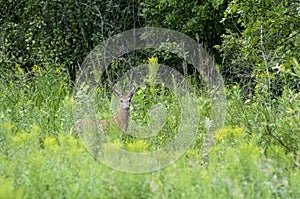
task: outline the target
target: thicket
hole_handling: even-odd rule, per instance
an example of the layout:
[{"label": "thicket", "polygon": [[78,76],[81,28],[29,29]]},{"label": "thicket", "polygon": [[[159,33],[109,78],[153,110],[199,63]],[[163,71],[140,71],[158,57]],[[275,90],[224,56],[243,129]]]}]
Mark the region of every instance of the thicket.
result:
[{"label": "thicket", "polygon": [[[257,0],[253,1],[241,0],[214,0],[200,1],[176,0],[90,1],[76,1],[64,0],[46,1],[0,0],[0,173],[0,198],[43,198],[50,197],[80,198],[84,197],[103,198],[200,198],[299,198],[300,182],[299,162],[300,116],[300,46],[300,3],[296,0]],[[174,164],[162,170],[153,173],[137,175],[118,172],[99,164],[85,149],[79,139],[69,135],[69,130],[74,122],[72,109],[73,107],[72,90],[78,68],[90,51],[107,38],[122,31],[146,26],[163,27],[179,31],[202,43],[213,56],[225,81],[227,98],[227,110],[224,128],[216,130],[212,138],[214,144],[204,149],[205,126],[204,122],[197,132],[197,138],[189,151]],[[184,67],[183,60],[179,59],[173,54],[148,50],[143,52],[134,52],[124,57],[131,65],[145,63],[151,56],[158,57],[158,63],[171,66],[182,73],[195,89],[193,91],[199,103],[199,114],[202,121],[209,117],[210,103],[199,91],[203,83],[197,72],[187,62],[187,71]],[[171,139],[176,133],[178,113],[173,117],[168,117],[168,127],[152,140],[143,139],[136,141],[128,136],[120,145],[126,150],[138,152],[157,149]],[[156,93],[162,91],[160,87],[140,87],[133,99],[133,119],[146,122],[150,118],[144,117],[144,109],[157,102]],[[109,68],[115,77],[120,76],[127,68],[122,64],[115,63]],[[109,93],[104,88],[101,92],[101,99],[108,112],[110,105]],[[172,95],[160,96],[159,100],[166,103],[170,109],[176,107],[176,102],[172,102]],[[207,151],[207,156],[203,159],[203,150]]]}]

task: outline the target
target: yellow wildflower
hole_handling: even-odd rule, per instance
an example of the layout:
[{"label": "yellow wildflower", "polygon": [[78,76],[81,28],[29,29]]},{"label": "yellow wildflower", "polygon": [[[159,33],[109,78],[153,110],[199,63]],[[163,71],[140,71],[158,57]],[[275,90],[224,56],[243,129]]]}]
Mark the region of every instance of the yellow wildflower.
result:
[{"label": "yellow wildflower", "polygon": [[102,88],[97,88],[96,91],[98,93],[100,93],[104,91],[104,89]]},{"label": "yellow wildflower", "polygon": [[158,59],[157,57],[153,57],[152,55],[152,57],[148,59],[149,69],[149,80],[148,80],[149,82],[154,84],[155,82],[156,77],[158,69],[159,69]]},{"label": "yellow wildflower", "polygon": [[19,66],[21,65],[17,63],[15,64],[19,72],[23,72],[23,69]]},{"label": "yellow wildflower", "polygon": [[158,59],[159,58],[155,57],[151,56],[153,57],[148,58],[148,63],[151,64],[158,64]]},{"label": "yellow wildflower", "polygon": [[223,137],[222,137],[221,133],[215,133],[217,134],[213,135],[213,139],[214,138],[218,140],[222,140]]},{"label": "yellow wildflower", "polygon": [[35,65],[32,67],[32,71],[33,73],[37,70],[38,66],[39,65]]},{"label": "yellow wildflower", "polygon": [[236,137],[244,136],[245,132],[245,129],[243,127],[235,126],[232,131],[233,136]]},{"label": "yellow wildflower", "polygon": [[60,73],[61,71],[61,69],[60,68],[56,68],[56,73]]}]

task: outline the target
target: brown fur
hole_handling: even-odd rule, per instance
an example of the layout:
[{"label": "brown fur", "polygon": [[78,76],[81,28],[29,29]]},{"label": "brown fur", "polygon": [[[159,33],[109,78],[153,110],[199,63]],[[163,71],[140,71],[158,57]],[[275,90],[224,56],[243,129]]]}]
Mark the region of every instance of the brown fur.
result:
[{"label": "brown fur", "polygon": [[[132,89],[128,94],[124,96],[118,91],[117,91],[114,86],[113,90],[116,96],[119,98],[120,102],[120,106],[118,114],[114,117],[109,122],[106,120],[100,120],[99,123],[102,127],[103,125],[104,130],[107,130],[111,124],[115,124],[117,121],[118,126],[122,132],[121,135],[122,139],[124,136],[124,134],[128,127],[128,124],[130,116],[130,102],[133,95],[136,89],[137,88],[133,85],[132,84]],[[74,125],[70,131],[70,134],[72,134],[74,130],[74,128],[78,130],[81,128],[85,127],[87,125],[91,125],[91,122],[82,119],[77,121],[76,121]]]}]

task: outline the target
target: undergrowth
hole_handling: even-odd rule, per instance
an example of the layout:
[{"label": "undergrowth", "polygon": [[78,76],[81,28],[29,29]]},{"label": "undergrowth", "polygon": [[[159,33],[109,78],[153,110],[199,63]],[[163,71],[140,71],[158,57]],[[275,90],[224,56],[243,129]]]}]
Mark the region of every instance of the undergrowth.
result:
[{"label": "undergrowth", "polygon": [[[69,130],[74,122],[72,112],[72,92],[68,83],[68,76],[65,71],[38,68],[29,75],[19,70],[2,72],[0,82],[0,198],[300,198],[299,146],[300,130],[300,97],[298,92],[286,88],[281,96],[268,103],[263,96],[258,94],[254,97],[247,99],[243,99],[238,85],[228,89],[228,98],[226,122],[224,128],[216,131],[213,136],[214,143],[208,150],[208,157],[203,160],[203,138],[205,134],[205,127],[199,127],[196,140],[189,150],[174,163],[163,169],[151,173],[135,174],[120,172],[107,167],[94,159],[78,137],[69,135]],[[115,144],[131,152],[142,152],[154,150],[162,146],[169,136],[175,134],[178,121],[176,117],[169,117],[165,133],[160,133],[155,139],[135,139],[129,136],[122,141],[115,140]],[[144,100],[143,92],[149,92],[143,88],[133,99],[133,119],[142,121],[143,107],[140,103]],[[199,117],[203,120],[209,109],[206,101],[196,94],[199,104]],[[166,96],[166,106],[172,107],[172,100]],[[148,98],[149,104],[155,103],[156,98]]]}]

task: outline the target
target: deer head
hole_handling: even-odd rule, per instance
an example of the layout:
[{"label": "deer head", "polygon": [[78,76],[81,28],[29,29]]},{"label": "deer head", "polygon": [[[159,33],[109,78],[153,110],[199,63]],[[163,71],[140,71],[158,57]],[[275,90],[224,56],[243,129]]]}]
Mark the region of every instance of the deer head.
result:
[{"label": "deer head", "polygon": [[126,95],[125,96],[120,92],[116,90],[115,85],[113,88],[113,92],[115,93],[116,97],[118,97],[120,101],[120,107],[119,111],[124,110],[124,111],[129,113],[130,109],[130,105],[131,99],[136,89],[137,88],[133,85],[131,85],[132,87],[131,91]]}]

